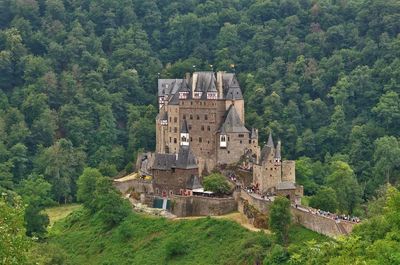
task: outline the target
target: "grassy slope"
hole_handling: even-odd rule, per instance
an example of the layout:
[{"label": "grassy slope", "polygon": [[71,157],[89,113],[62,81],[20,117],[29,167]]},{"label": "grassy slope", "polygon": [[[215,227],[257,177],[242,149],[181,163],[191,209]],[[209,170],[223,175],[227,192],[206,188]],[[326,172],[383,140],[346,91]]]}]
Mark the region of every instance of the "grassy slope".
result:
[{"label": "grassy slope", "polygon": [[[61,249],[66,253],[68,261],[72,264],[253,264],[253,257],[259,253],[266,254],[273,240],[271,236],[261,232],[251,232],[232,221],[204,218],[193,220],[170,221],[162,218],[150,217],[137,214],[133,214],[123,223],[118,227],[108,231],[104,230],[95,218],[90,218],[81,211],[76,211],[67,218],[55,224],[50,233],[49,244]],[[296,248],[303,246],[305,241],[312,239],[323,242],[326,238],[303,228],[296,226],[292,228],[291,238]]]},{"label": "grassy slope", "polygon": [[82,206],[79,204],[69,204],[65,205],[48,208],[44,211],[48,214],[50,221],[50,226],[51,226],[57,221],[62,219],[66,217],[72,212],[80,208]]}]

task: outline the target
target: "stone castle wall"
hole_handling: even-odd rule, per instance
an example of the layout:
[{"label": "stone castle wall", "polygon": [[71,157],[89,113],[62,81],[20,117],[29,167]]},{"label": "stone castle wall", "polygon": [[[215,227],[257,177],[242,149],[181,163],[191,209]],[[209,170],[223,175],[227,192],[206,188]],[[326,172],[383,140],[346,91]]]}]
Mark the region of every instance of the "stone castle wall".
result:
[{"label": "stone castle wall", "polygon": [[295,183],[295,161],[291,160],[284,160],[286,161],[282,161],[282,182],[287,181]]},{"label": "stone castle wall", "polygon": [[221,215],[229,213],[237,210],[237,204],[236,200],[232,197],[226,198],[219,198],[196,196],[181,196],[175,195],[171,198],[172,202],[172,213],[179,217],[192,216],[208,216]]},{"label": "stone castle wall", "polygon": [[151,181],[142,180],[136,179],[130,179],[132,180],[120,181],[114,181],[113,184],[122,194],[124,194],[130,191],[134,191],[140,193],[153,193],[153,185]]},{"label": "stone castle wall", "polygon": [[[318,215],[311,213],[304,209],[291,207],[291,211],[294,222],[298,223],[307,228],[318,233],[331,237],[335,237],[348,234],[352,231],[353,228],[356,224],[350,222],[342,221],[338,223],[334,220],[330,218]],[[247,193],[242,190],[241,195],[238,204],[238,210],[243,213],[243,208],[244,200],[246,200],[255,207],[261,212],[265,214],[269,214],[269,209],[272,202],[256,198]]]}]

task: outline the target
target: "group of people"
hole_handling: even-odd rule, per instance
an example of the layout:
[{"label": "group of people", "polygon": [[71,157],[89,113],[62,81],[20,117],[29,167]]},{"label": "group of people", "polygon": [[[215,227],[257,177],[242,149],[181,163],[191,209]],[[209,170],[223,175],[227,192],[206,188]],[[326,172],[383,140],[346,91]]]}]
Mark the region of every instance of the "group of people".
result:
[{"label": "group of people", "polygon": [[339,215],[332,213],[328,212],[330,211],[325,211],[318,209],[308,208],[308,211],[311,213],[326,217],[330,218],[338,222],[341,220],[357,223],[361,222],[360,221],[360,218],[358,217],[347,215],[341,214],[343,215]]}]

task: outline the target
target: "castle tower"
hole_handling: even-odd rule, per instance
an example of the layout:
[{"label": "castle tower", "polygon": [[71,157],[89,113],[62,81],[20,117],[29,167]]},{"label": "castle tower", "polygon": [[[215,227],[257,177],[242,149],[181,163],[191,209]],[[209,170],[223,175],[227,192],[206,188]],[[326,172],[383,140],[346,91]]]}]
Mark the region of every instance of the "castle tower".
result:
[{"label": "castle tower", "polygon": [[180,146],[189,146],[189,132],[186,120],[185,118],[182,123],[180,134]]}]

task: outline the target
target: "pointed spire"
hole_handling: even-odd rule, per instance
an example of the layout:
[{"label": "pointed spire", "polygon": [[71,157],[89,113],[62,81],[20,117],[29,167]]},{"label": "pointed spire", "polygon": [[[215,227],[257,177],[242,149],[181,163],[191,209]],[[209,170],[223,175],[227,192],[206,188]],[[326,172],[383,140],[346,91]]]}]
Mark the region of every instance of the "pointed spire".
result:
[{"label": "pointed spire", "polygon": [[257,132],[255,128],[252,128],[251,135],[251,139],[257,139],[258,137]]},{"label": "pointed spire", "polygon": [[187,124],[186,119],[184,119],[182,124],[180,133],[189,133],[188,127]]},{"label": "pointed spire", "polygon": [[272,147],[270,148],[274,148],[274,145],[272,137],[272,133],[270,132],[268,139],[267,146]]},{"label": "pointed spire", "polygon": [[281,141],[278,141],[276,148],[275,154],[275,158],[280,160],[281,158]]}]

